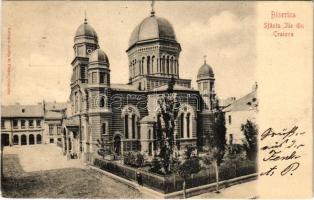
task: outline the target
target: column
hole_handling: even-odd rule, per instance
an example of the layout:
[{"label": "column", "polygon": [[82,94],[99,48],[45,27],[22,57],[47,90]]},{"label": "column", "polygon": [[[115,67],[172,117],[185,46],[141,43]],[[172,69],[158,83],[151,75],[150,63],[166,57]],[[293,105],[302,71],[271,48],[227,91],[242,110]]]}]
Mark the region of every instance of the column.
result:
[{"label": "column", "polygon": [[66,132],[66,148],[67,146],[66,150],[66,154],[68,161],[70,159],[69,146],[69,134],[68,136],[69,132],[67,130]]},{"label": "column", "polygon": [[197,118],[195,116],[191,116],[192,121],[191,125],[192,125],[191,129],[192,127],[192,131],[191,131],[193,138],[195,134],[196,136],[197,128]]}]

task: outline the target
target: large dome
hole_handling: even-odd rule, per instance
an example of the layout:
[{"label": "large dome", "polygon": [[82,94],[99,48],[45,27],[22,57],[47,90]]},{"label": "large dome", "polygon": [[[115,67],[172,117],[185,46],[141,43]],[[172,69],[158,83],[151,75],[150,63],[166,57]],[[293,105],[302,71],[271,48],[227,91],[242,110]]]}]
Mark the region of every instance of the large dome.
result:
[{"label": "large dome", "polygon": [[77,30],[76,31],[75,38],[84,37],[88,37],[92,38],[96,40],[98,40],[98,37],[96,32],[94,28],[88,24],[86,19],[85,18],[85,22],[79,26]]},{"label": "large dome", "polygon": [[200,68],[198,72],[197,77],[198,79],[212,77],[213,79],[214,75],[213,71],[212,67],[211,67],[205,62]]},{"label": "large dome", "polygon": [[109,65],[109,61],[108,57],[104,51],[100,49],[95,49],[97,50],[93,51],[89,57],[89,61],[91,64],[94,63],[98,63],[105,64]]},{"label": "large dome", "polygon": [[129,47],[141,41],[144,41],[154,39],[164,39],[176,41],[176,38],[174,30],[172,26],[169,21],[163,18],[157,17],[153,15],[152,16],[145,18],[133,31],[130,38],[129,43]]}]

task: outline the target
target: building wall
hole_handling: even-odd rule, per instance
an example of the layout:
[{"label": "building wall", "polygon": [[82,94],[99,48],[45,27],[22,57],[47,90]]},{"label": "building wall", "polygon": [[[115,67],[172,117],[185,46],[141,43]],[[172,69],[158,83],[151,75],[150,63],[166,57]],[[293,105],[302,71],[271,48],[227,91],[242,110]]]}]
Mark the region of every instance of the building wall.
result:
[{"label": "building wall", "polygon": [[[22,145],[39,144],[43,143],[43,118],[38,117],[38,118],[34,117],[30,118],[23,118],[16,117],[12,118],[2,118],[2,124],[0,124],[5,126],[1,126],[1,134],[5,134],[9,135],[9,141],[10,145]],[[17,122],[16,126],[14,126],[16,121]],[[23,122],[25,122],[25,126],[24,124]],[[33,123],[32,127],[31,123]]]},{"label": "building wall", "polygon": [[61,120],[60,120],[54,119],[56,120],[45,120],[44,123],[43,127],[44,137],[44,143],[47,144],[52,143],[56,144],[58,140],[61,142],[62,133]]},{"label": "building wall", "polygon": [[233,144],[243,144],[242,140],[245,139],[243,132],[241,130],[241,125],[246,123],[247,120],[252,120],[250,121],[256,122],[256,118],[257,112],[256,110],[246,110],[242,111],[233,111],[227,112],[225,113],[226,127],[226,134],[227,144],[231,143],[230,142],[230,139],[233,138]]}]

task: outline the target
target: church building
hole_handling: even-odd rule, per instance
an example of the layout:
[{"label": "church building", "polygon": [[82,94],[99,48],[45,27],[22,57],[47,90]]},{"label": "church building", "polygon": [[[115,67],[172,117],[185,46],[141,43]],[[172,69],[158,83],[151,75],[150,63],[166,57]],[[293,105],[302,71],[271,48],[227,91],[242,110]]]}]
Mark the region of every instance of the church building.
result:
[{"label": "church building", "polygon": [[171,23],[166,19],[156,16],[153,10],[150,15],[141,21],[134,29],[130,37],[128,47],[126,51],[128,58],[129,80],[126,84],[113,84],[110,77],[111,69],[118,66],[110,66],[110,59],[99,45],[99,38],[94,28],[88,23],[87,19],[77,28],[74,38],[74,58],[71,64],[73,69],[70,86],[71,87],[70,102],[66,112],[66,118],[62,123],[62,138],[64,154],[70,157],[77,157],[89,162],[96,156],[100,146],[106,146],[106,154],[111,155],[118,159],[122,157],[125,152],[134,151],[142,152],[149,156],[154,156],[155,126],[160,113],[157,100],[167,94],[168,84],[174,78],[173,94],[181,101],[178,116],[175,120],[175,140],[180,142],[181,152],[188,145],[193,145],[201,148],[204,142],[205,135],[210,134],[213,101],[215,97],[214,86],[215,80],[213,70],[205,61],[198,71],[197,80],[198,90],[191,88],[191,80],[180,77],[180,72],[185,66],[180,66],[180,58],[181,46],[175,35],[175,31]]}]

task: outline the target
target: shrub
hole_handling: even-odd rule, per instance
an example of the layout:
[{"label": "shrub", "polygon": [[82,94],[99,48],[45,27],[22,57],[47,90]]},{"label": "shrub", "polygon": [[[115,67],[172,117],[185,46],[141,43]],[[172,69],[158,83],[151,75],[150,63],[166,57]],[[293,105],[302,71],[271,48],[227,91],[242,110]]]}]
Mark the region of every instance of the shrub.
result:
[{"label": "shrub", "polygon": [[142,167],[144,163],[144,156],[139,152],[128,152],[124,154],[124,164],[127,165],[134,167]]},{"label": "shrub", "polygon": [[151,163],[151,167],[149,171],[154,172],[152,173],[162,174],[162,165],[160,161],[161,160],[156,159],[158,158],[153,158],[153,159]]}]

